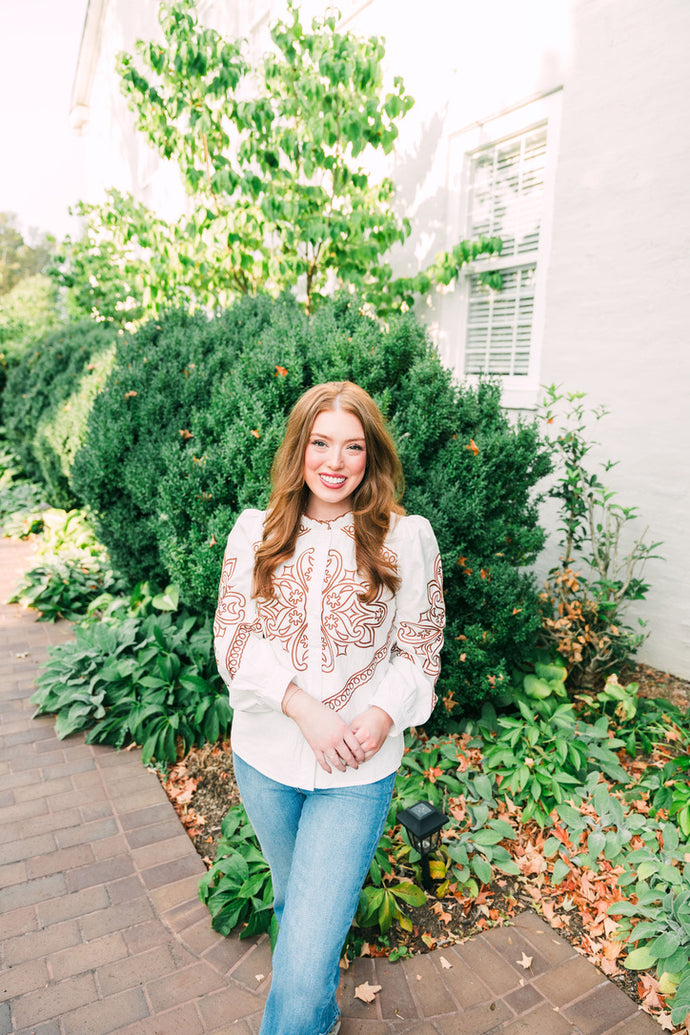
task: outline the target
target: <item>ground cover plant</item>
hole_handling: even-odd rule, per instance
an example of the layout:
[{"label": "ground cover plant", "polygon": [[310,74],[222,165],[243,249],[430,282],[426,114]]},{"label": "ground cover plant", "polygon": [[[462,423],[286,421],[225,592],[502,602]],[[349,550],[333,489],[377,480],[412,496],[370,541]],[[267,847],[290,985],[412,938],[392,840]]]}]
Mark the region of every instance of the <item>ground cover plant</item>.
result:
[{"label": "ground cover plant", "polygon": [[[485,764],[491,751],[506,751],[514,739],[515,725],[503,726],[490,711],[466,734],[410,740],[396,783],[394,802],[348,941],[349,954],[389,955],[393,960],[451,942],[498,923],[531,905],[616,983],[657,1018],[665,1031],[684,1032],[690,1004],[689,842],[679,818],[688,801],[687,780],[690,719],[686,711],[662,699],[649,701],[650,713],[640,707],[640,727],[653,743],[649,756],[627,753],[615,721],[599,719],[591,743],[601,747],[598,759],[579,752],[563,758],[562,771],[572,777],[566,799],[555,803],[550,782],[528,783],[526,795],[508,788],[509,777]],[[236,801],[230,754],[218,745],[198,767],[193,754],[170,771],[165,787],[210,869],[201,882],[200,896],[210,910],[214,927],[224,933],[239,928],[242,937],[271,929],[270,876],[242,806]],[[420,798],[440,806],[452,820],[429,866],[435,890],[426,897],[420,886],[419,859],[396,821],[397,812]],[[528,744],[535,717],[517,720],[522,739]],[[214,772],[214,790],[205,798],[203,785],[206,769]],[[526,756],[531,779],[538,771],[536,761]],[[528,807],[535,799],[543,809],[537,816]],[[589,726],[573,704],[574,721]],[[554,740],[551,757],[563,757]],[[685,684],[685,702],[690,703],[690,685]],[[214,829],[205,816],[219,817]],[[598,736],[607,725],[606,743]],[[602,775],[602,760],[611,775]]]},{"label": "ground cover plant", "polygon": [[18,459],[8,446],[5,436],[5,430],[3,426],[0,430],[0,530],[2,535],[9,536],[24,537],[40,530],[42,526],[42,512],[47,506],[44,501],[45,492],[44,487],[28,478],[23,472]]},{"label": "ground cover plant", "polygon": [[106,550],[96,538],[83,512],[76,510],[68,512],[50,507],[40,512],[41,525],[36,564],[23,576],[10,600],[34,609],[39,613],[40,620],[52,621],[63,618],[74,621],[84,617],[98,600],[125,592],[124,582],[113,570]]},{"label": "ground cover plant", "polygon": [[194,744],[213,742],[227,734],[231,716],[226,693],[217,672],[213,656],[211,624],[181,608],[174,587],[158,593],[143,582],[127,597],[100,598],[93,603],[85,619],[75,626],[75,641],[51,648],[49,660],[37,680],[37,690],[31,701],[37,705],[37,713],[56,714],[55,729],[60,738],[84,731],[86,743],[105,743],[120,748],[133,744],[141,745],[144,765],[172,763]]}]

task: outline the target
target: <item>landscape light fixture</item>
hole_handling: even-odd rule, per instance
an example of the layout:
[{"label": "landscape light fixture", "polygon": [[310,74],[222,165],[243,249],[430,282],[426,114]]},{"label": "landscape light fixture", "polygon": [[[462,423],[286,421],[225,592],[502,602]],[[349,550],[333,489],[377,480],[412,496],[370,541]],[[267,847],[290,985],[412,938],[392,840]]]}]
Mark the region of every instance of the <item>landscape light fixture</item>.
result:
[{"label": "landscape light fixture", "polygon": [[429,803],[424,801],[420,801],[397,814],[397,821],[403,825],[408,834],[413,848],[417,851],[421,858],[422,878],[423,887],[427,890],[431,889],[428,855],[437,848],[440,842],[440,831],[449,821],[447,816]]}]

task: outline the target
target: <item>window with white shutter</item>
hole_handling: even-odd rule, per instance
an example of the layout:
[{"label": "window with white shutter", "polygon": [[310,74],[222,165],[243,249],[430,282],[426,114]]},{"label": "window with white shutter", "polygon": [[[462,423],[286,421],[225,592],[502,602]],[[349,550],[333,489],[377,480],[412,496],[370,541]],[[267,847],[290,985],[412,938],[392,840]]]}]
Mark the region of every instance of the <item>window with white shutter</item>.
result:
[{"label": "window with white shutter", "polygon": [[555,90],[453,133],[449,141],[449,244],[461,238],[499,237],[503,243],[500,255],[483,256],[465,267],[455,289],[445,295],[439,337],[442,355],[461,378],[488,375],[501,378],[505,406],[520,408],[533,405],[538,393],[546,272],[553,196],[553,175],[558,143],[561,90]]},{"label": "window with white shutter", "polygon": [[496,236],[501,238],[503,246],[500,257],[483,262],[481,273],[469,272],[464,372],[468,374],[490,373],[505,376],[525,377],[529,374],[537,258],[543,213],[547,131],[546,124],[480,149],[469,156],[468,210],[468,237]]}]

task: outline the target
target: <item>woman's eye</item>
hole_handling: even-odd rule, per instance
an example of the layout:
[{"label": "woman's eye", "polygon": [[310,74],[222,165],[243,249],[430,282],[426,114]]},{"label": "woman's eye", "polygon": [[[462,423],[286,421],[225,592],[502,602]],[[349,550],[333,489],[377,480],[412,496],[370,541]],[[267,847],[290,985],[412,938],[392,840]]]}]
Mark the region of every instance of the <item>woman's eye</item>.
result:
[{"label": "woman's eye", "polygon": [[353,451],[362,451],[362,446],[358,444],[352,444],[349,448]]},{"label": "woman's eye", "polygon": [[325,444],[322,440],[314,439],[316,440],[312,440],[312,446],[319,446],[317,447],[325,446]]}]

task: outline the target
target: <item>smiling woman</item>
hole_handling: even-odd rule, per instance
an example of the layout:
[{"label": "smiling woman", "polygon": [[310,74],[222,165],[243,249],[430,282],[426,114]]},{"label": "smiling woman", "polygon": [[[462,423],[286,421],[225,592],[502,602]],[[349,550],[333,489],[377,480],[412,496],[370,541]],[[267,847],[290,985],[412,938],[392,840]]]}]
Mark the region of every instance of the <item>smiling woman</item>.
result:
[{"label": "smiling woman", "polygon": [[340,1027],[336,996],[340,952],[359,902],[359,895],[388,815],[406,727],[426,721],[433,708],[445,619],[439,550],[431,527],[425,518],[405,516],[398,501],[403,484],[400,463],[381,414],[371,397],[357,385],[344,381],[318,385],[305,392],[293,408],[272,469],[273,490],[266,513],[252,509],[241,514],[228,538],[215,625],[217,662],[234,710],[232,741],[235,774],[242,799],[271,871],[277,927],[272,983],[260,1035],[333,1035]]}]

